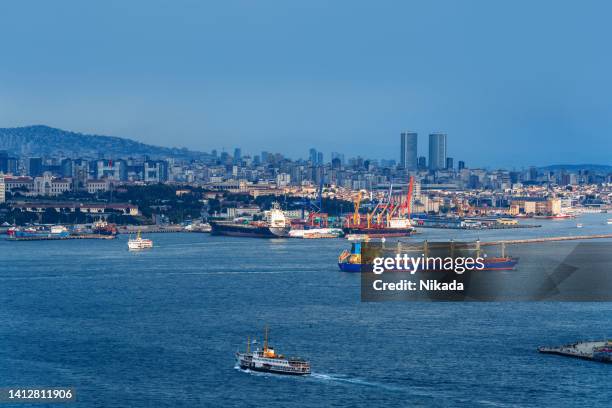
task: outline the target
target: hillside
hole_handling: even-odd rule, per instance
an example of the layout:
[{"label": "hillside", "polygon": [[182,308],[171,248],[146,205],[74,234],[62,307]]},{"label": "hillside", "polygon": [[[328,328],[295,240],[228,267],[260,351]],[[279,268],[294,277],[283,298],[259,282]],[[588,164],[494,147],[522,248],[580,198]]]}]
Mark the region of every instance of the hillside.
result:
[{"label": "hillside", "polygon": [[75,158],[80,157],[98,157],[100,151],[107,157],[135,157],[145,155],[155,158],[168,157],[189,159],[203,156],[205,153],[190,151],[186,149],[161,147],[146,144],[125,138],[77,133],[41,125],[11,128],[0,128],[0,150],[7,150],[11,155],[26,156],[62,156]]}]

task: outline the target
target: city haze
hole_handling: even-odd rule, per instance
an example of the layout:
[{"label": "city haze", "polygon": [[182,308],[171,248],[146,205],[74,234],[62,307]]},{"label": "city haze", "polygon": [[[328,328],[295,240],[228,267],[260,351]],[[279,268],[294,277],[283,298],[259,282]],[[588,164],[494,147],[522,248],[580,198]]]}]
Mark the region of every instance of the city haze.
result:
[{"label": "city haze", "polygon": [[154,145],[186,147],[202,151],[241,148],[244,153],[280,152],[291,157],[306,157],[311,146],[324,153],[327,161],[331,152],[399,160],[399,133],[409,130],[419,133],[418,155],[427,156],[428,133],[443,132],[448,135],[448,156],[467,161],[470,166],[513,167],[559,163],[610,163],[612,116],[610,100],[612,59],[606,51],[612,29],[607,20],[612,5],[591,1],[569,5],[551,1],[499,3],[482,1],[460,2],[333,2],[298,3],[229,1],[224,3],[108,2],[91,5],[72,0],[49,3],[22,2],[4,6],[1,30],[3,59],[0,71],[0,127],[42,124],[87,133],[123,136]]}]

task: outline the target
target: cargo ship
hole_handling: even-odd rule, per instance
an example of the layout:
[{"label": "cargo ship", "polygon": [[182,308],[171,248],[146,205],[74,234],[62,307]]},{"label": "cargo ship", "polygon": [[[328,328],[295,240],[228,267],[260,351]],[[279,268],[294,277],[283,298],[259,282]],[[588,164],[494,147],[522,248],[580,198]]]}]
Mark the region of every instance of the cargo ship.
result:
[{"label": "cargo ship", "polygon": [[288,237],[291,228],[290,224],[286,218],[278,203],[273,203],[272,209],[265,212],[266,221],[253,221],[241,223],[233,221],[210,221],[212,235],[221,235],[243,237],[274,238]]},{"label": "cargo ship", "polygon": [[287,357],[276,353],[273,347],[268,344],[268,330],[266,327],[263,349],[257,348],[251,352],[251,347],[258,343],[254,340],[252,344],[247,337],[247,347],[245,352],[236,352],[236,362],[238,367],[243,370],[247,370],[284,375],[297,375],[302,376],[311,374],[310,363],[304,359],[299,357]]},{"label": "cargo ship", "polygon": [[[339,255],[338,262],[339,269],[344,272],[359,272],[372,270],[372,265],[362,263],[361,252],[362,246],[362,242],[353,242],[350,251],[345,250]],[[508,257],[503,255],[500,257],[485,257],[483,262],[485,267],[477,271],[498,271],[513,270],[517,264],[519,259],[515,257]],[[420,268],[418,272],[438,272],[438,270],[433,270]]]},{"label": "cargo ship", "polygon": [[342,229],[336,228],[312,228],[308,229],[299,229],[293,230],[293,229],[289,232],[289,236],[293,238],[313,239],[324,238],[338,238],[343,236],[343,232]]},{"label": "cargo ship", "polygon": [[115,224],[110,224],[107,222],[103,220],[99,220],[94,223],[92,227],[92,231],[94,234],[105,235],[117,235],[118,231],[118,230]]}]

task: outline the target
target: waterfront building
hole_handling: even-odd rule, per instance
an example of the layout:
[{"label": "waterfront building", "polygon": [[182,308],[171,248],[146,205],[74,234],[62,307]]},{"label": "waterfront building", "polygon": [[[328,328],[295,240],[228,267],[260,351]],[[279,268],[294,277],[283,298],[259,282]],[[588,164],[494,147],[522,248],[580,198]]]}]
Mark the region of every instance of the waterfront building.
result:
[{"label": "waterfront building", "polygon": [[400,164],[401,168],[408,170],[416,170],[418,165],[417,158],[417,144],[418,134],[414,132],[403,132],[400,136]]},{"label": "waterfront building", "polygon": [[6,190],[5,187],[4,176],[2,172],[0,172],[0,203],[4,203],[5,201],[5,194]]},{"label": "waterfront building", "polygon": [[509,211],[510,215],[526,214],[527,215],[537,215],[556,216],[561,214],[561,200],[558,198],[532,197],[513,197],[510,202],[510,209]]},{"label": "waterfront building", "polygon": [[33,192],[35,195],[50,196],[56,196],[72,190],[72,179],[68,178],[64,179],[54,177],[51,172],[44,172],[42,176],[34,178],[33,185]]},{"label": "waterfront building", "polygon": [[447,149],[447,135],[444,133],[433,133],[429,135],[429,170],[435,170],[444,169],[446,165]]}]

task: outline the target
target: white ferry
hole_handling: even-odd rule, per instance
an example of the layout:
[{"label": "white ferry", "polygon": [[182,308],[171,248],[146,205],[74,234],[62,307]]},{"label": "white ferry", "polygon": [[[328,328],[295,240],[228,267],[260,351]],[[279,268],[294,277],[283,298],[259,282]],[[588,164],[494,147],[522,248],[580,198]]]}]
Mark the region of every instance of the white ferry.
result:
[{"label": "white ferry", "polygon": [[[282,355],[276,353],[272,347],[268,345],[268,330],[266,327],[264,344],[263,349],[256,348],[254,351],[251,351],[251,346],[250,339],[247,339],[247,347],[246,352],[236,352],[236,361],[240,369],[286,375],[309,375],[311,372],[310,363],[302,358],[296,357],[289,357],[287,358]],[[257,343],[254,340],[253,346]]]},{"label": "white ferry", "polygon": [[139,230],[135,239],[130,238],[128,241],[128,249],[131,250],[139,250],[151,248],[153,247],[153,241],[149,239],[142,238],[141,235],[140,230]]}]

